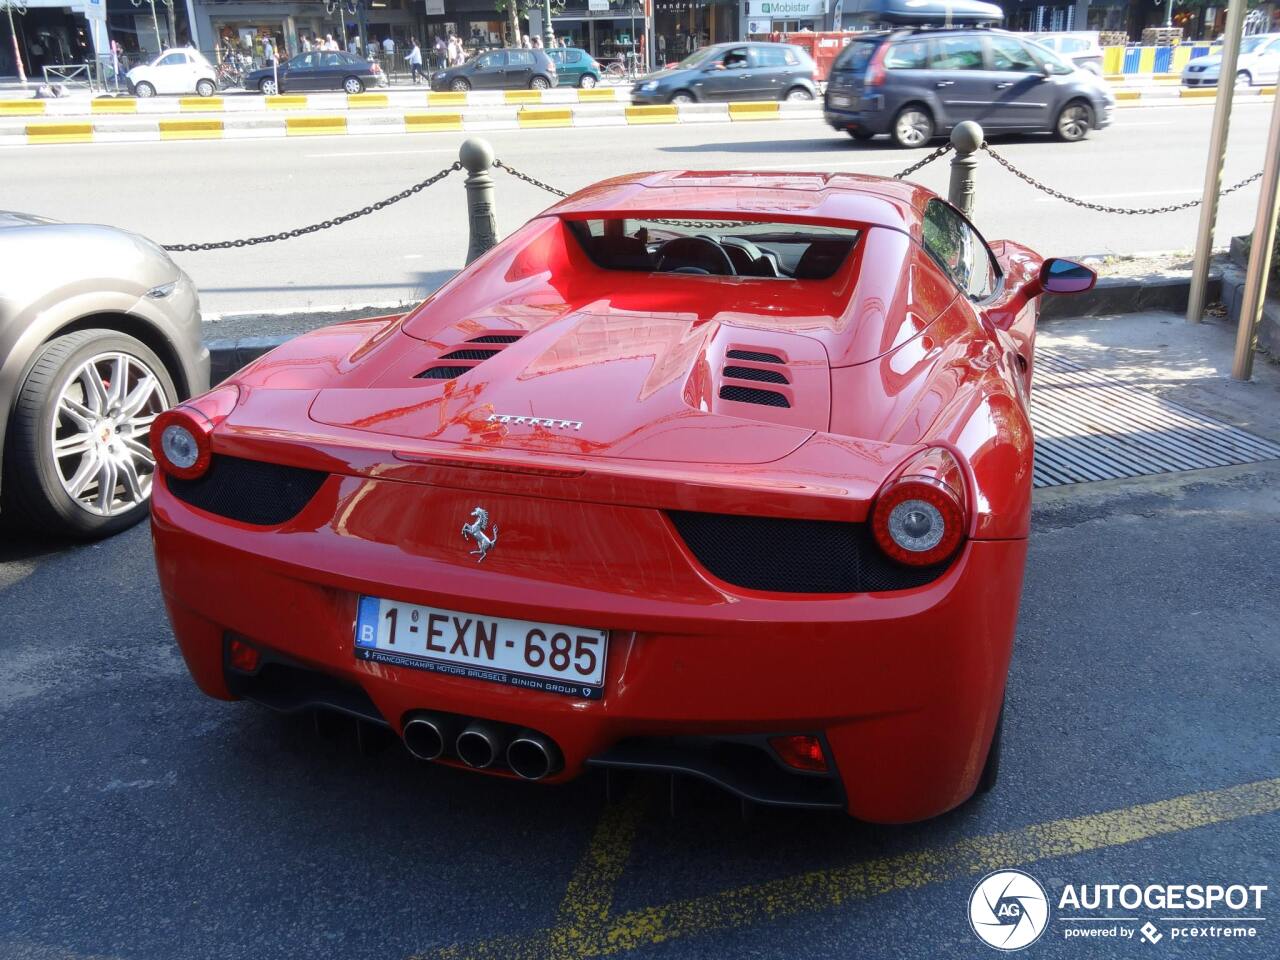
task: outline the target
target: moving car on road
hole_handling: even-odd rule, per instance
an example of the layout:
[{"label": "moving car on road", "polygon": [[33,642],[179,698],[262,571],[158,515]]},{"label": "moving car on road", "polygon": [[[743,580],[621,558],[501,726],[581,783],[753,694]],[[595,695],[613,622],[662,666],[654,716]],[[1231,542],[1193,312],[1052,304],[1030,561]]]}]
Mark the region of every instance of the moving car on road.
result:
[{"label": "moving car on road", "polygon": [[632,102],[638,104],[770,100],[811,101],[818,95],[814,79],[814,63],[806,52],[790,44],[752,42],[748,43],[724,43],[699,49],[677,65],[651,73],[637,80],[632,91]]},{"label": "moving car on road", "polygon": [[[1244,37],[1241,41],[1236,71],[1236,84],[1241,85],[1275,84],[1280,76],[1280,33],[1270,33]],[[1217,86],[1220,76],[1222,55],[1220,50],[1211,54],[1190,60],[1182,69],[1182,84],[1188,87]]]},{"label": "moving car on road", "polygon": [[202,345],[198,299],[192,283],[161,248],[141,236],[105,226],[63,223],[25,214],[0,212],[0,399],[0,520],[57,535],[89,538],[109,535],[135,523],[146,514],[155,466],[148,442],[154,419],[175,402],[208,389],[209,354]]},{"label": "moving car on road", "polygon": [[461,65],[431,73],[431,90],[461,92],[488,89],[548,89],[558,84],[558,68],[545,50],[512,48],[492,50],[473,57]]},{"label": "moving car on road", "polygon": [[244,81],[245,88],[269,95],[280,93],[301,93],[330,90],[340,90],[350,94],[359,94],[367,88],[386,85],[386,77],[379,65],[345,52],[313,50],[296,56],[278,65],[278,71],[268,67],[255,70],[247,74]]},{"label": "moving car on road", "polygon": [[885,133],[900,147],[921,147],[965,120],[977,120],[988,133],[1049,131],[1064,141],[1077,141],[1110,124],[1115,98],[1101,77],[1068,64],[1051,52],[1014,34],[991,29],[914,27],[890,32],[863,34],[852,40],[834,61],[825,95],[825,119],[834,129],[845,131],[859,141]]},{"label": "moving car on road", "polygon": [[347,323],[299,336],[204,395],[162,415],[151,436],[164,473],[154,492],[153,531],[160,583],[179,645],[199,688],[215,698],[252,700],[283,711],[326,708],[399,733],[416,757],[512,778],[564,781],[592,766],[692,773],[759,803],[838,809],[872,821],[911,821],[940,814],[995,782],[1002,706],[1026,555],[1034,446],[1027,408],[1040,295],[1090,288],[1092,272],[1008,241],[988,244],[953,207],[914,183],[847,174],[661,173],[624,176],[584,189],[535,217],[408,314]]},{"label": "moving car on road", "polygon": [[585,49],[571,48],[554,48],[544,51],[555,66],[560,86],[572,86],[590,89],[600,83],[602,75],[601,66]]},{"label": "moving car on road", "polygon": [[1063,59],[1098,76],[1103,76],[1103,51],[1099,43],[1100,32],[1096,31],[1074,31],[1070,32],[1042,33],[1030,35],[1030,39],[1041,46],[1053,52]]},{"label": "moving car on road", "polygon": [[200,52],[190,48],[167,50],[150,63],[137,66],[128,71],[126,79],[130,93],[140,98],[148,98],[160,94],[189,95],[193,93],[203,97],[211,97],[217,90],[217,71]]}]

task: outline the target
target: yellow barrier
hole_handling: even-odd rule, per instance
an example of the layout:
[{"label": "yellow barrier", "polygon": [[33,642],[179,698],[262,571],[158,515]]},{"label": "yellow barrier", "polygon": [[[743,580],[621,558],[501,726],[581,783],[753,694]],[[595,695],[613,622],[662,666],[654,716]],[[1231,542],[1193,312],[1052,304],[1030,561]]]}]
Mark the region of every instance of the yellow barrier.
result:
[{"label": "yellow barrier", "polygon": [[268,109],[305,109],[308,105],[307,97],[300,95],[278,95],[274,96],[266,96],[265,101]]},{"label": "yellow barrier", "polygon": [[1123,65],[1125,53],[1125,48],[1121,46],[1110,46],[1103,49],[1103,73],[1108,76],[1117,75],[1123,75]]},{"label": "yellow barrier", "polygon": [[612,88],[590,88],[578,90],[578,98],[580,102],[605,101],[616,101],[616,90]]},{"label": "yellow barrier", "polygon": [[184,97],[179,100],[180,112],[220,112],[224,110],[225,106],[223,97]]},{"label": "yellow barrier", "polygon": [[508,104],[538,104],[542,102],[541,90],[508,90],[504,92],[504,101]]},{"label": "yellow barrier", "polygon": [[207,118],[209,119],[183,119],[167,120],[163,119],[159,121],[160,140],[189,139],[221,139],[223,135],[223,121],[219,119]]},{"label": "yellow barrier", "polygon": [[30,99],[28,100],[0,100],[0,116],[34,115],[45,113],[45,103],[41,100]]},{"label": "yellow barrier", "polygon": [[1141,98],[1141,94],[1139,91],[1129,90],[1121,90],[1115,91],[1114,95],[1117,101],[1133,100],[1137,100]]},{"label": "yellow barrier", "polygon": [[1193,98],[1204,99],[1216,97],[1217,92],[1216,88],[1197,88],[1195,89],[1181,89],[1179,92],[1179,98]]},{"label": "yellow barrier", "polygon": [[91,142],[93,138],[93,125],[87,121],[77,123],[34,123],[25,125],[29,144],[46,143],[62,143]]},{"label": "yellow barrier", "polygon": [[730,119],[734,121],[776,119],[779,113],[779,104],[775,101],[764,101],[762,102],[731,102],[728,106]]},{"label": "yellow barrier", "polygon": [[291,136],[321,135],[346,133],[347,128],[347,117],[338,115],[325,115],[327,116],[286,117],[286,135]]},{"label": "yellow barrier", "polygon": [[414,113],[405,115],[406,132],[414,133],[459,130],[463,130],[462,113]]},{"label": "yellow barrier", "polygon": [[445,92],[443,93],[429,93],[427,96],[427,106],[467,106],[467,94],[464,92]]},{"label": "yellow barrier", "polygon": [[641,124],[674,123],[678,122],[678,112],[675,105],[628,105],[625,109],[625,116],[628,124]]},{"label": "yellow barrier", "polygon": [[364,93],[362,94],[348,94],[347,103],[349,108],[380,108],[389,106],[389,99],[387,95],[382,93]]},{"label": "yellow barrier", "polygon": [[518,124],[521,128],[532,127],[565,127],[573,125],[573,110],[568,107],[531,107],[525,106],[520,109],[517,115]]},{"label": "yellow barrier", "polygon": [[132,99],[97,98],[91,101],[91,112],[95,114],[101,113],[106,114],[132,114],[137,112],[137,101]]}]

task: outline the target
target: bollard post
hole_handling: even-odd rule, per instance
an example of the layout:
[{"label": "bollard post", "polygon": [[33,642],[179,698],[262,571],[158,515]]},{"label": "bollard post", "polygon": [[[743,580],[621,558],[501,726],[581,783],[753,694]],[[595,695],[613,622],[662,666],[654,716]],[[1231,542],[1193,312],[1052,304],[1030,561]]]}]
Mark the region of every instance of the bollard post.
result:
[{"label": "bollard post", "polygon": [[462,143],[459,152],[459,162],[467,172],[465,182],[469,223],[469,240],[466,263],[470,264],[498,243],[495,205],[491,171],[494,160],[493,147],[483,138],[469,138]]},{"label": "bollard post", "polygon": [[980,125],[972,121],[963,121],[952,129],[950,140],[955,152],[950,165],[949,202],[963,213],[966,218],[972,220],[975,195],[974,171],[977,165],[976,153],[984,143],[984,134]]}]

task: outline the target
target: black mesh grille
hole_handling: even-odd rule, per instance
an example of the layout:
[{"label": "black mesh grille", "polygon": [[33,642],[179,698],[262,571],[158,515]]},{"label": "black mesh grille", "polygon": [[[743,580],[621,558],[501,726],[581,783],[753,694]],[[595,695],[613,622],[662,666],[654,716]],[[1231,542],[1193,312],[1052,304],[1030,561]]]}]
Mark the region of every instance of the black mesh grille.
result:
[{"label": "black mesh grille", "polygon": [[770,363],[782,363],[783,361],[781,357],[775,354],[742,350],[728,350],[726,356],[731,359],[746,360],[755,362]]},{"label": "black mesh grille", "polygon": [[739,379],[784,384],[789,382],[786,376],[781,371],[738,366],[726,366],[723,371],[724,376]]},{"label": "black mesh grille", "polygon": [[790,407],[790,403],[784,395],[775,391],[726,384],[721,386],[719,393],[721,399],[740,402],[778,407]]},{"label": "black mesh grille", "polygon": [[702,566],[719,579],[736,586],[763,591],[795,593],[856,593],[901,590],[919,586],[938,578],[950,561],[930,567],[910,567],[896,563],[881,552],[866,524],[813,520],[672,511],[669,515],[679,533]]},{"label": "black mesh grille", "polygon": [[467,342],[474,343],[491,343],[506,344],[513,343],[519,340],[521,335],[517,334],[491,334],[473,338]]},{"label": "black mesh grille", "polygon": [[454,366],[446,365],[434,366],[427,369],[418,374],[416,378],[444,380],[445,379],[451,379],[461,375],[472,368],[471,366],[458,365]]},{"label": "black mesh grille", "polygon": [[267,526],[283,523],[297,515],[312,498],[329,475],[324,472],[215,454],[207,473],[194,480],[167,477],[168,488],[175,497],[199,509],[245,523]]},{"label": "black mesh grille", "polygon": [[484,360],[495,355],[501,351],[497,349],[459,349],[450,352],[441,356],[439,359],[444,360]]}]

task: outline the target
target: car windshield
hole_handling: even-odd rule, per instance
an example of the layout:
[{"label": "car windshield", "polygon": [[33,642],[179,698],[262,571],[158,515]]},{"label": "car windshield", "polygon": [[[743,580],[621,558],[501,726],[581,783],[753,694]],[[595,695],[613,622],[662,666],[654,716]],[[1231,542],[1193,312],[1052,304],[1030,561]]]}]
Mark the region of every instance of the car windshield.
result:
[{"label": "car windshield", "polygon": [[1248,37],[1243,39],[1240,46],[1240,53],[1247,54],[1256,52],[1270,40],[1270,37],[1262,36],[1257,36],[1253,37]]},{"label": "car windshield", "polygon": [[713,275],[785,280],[820,280],[830,278],[844,262],[860,235],[860,230],[810,224],[755,221],[694,221],[619,218],[572,221],[568,225],[596,266],[611,270],[672,273],[678,275]]},{"label": "car windshield", "polygon": [[710,47],[705,47],[694,52],[679,63],[679,68],[690,68],[695,67],[711,59],[716,50]]}]

